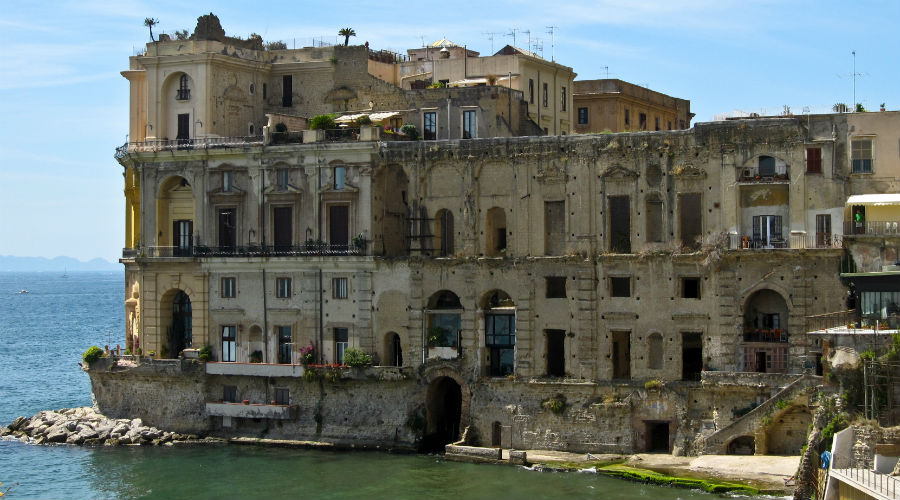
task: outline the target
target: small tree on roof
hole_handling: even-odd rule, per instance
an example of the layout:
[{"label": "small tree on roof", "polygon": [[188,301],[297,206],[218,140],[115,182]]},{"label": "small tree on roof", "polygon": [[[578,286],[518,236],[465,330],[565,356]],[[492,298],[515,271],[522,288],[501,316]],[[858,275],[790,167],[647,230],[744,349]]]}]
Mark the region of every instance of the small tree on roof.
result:
[{"label": "small tree on roof", "polygon": [[159,20],[155,18],[147,17],[144,21],[144,26],[149,27],[151,41],[155,41],[154,36],[153,38],[152,27],[160,22],[159,21]]},{"label": "small tree on roof", "polygon": [[349,28],[344,28],[339,30],[339,36],[344,36],[345,38],[345,46],[348,46],[349,42],[349,37],[353,36],[357,36],[356,35],[355,29],[347,27]]}]

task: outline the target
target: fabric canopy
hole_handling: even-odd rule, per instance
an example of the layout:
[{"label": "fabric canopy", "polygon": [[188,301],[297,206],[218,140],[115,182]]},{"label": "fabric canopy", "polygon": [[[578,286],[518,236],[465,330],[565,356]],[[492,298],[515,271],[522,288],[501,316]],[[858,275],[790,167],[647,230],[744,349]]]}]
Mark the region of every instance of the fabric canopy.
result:
[{"label": "fabric canopy", "polygon": [[872,194],[854,195],[849,197],[846,203],[848,205],[860,205],[879,206],[900,205],[900,194],[893,193],[889,194]]}]

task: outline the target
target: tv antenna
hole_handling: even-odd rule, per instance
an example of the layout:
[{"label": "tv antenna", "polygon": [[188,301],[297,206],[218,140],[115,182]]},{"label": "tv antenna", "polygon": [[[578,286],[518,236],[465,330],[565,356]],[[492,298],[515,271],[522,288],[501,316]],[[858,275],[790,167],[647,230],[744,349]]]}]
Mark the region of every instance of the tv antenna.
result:
[{"label": "tv antenna", "polygon": [[506,36],[511,36],[513,40],[513,44],[512,44],[515,48],[516,44],[516,33],[521,30],[517,28],[510,28],[510,33],[507,33]]},{"label": "tv antenna", "polygon": [[555,31],[560,28],[556,26],[546,26],[547,32],[551,37],[551,61],[555,63],[555,40],[554,35]]},{"label": "tv antenna", "polygon": [[543,58],[543,46],[542,39],[536,39],[533,43],[533,47],[529,48],[532,52],[536,52],[534,53],[540,52],[541,57]]},{"label": "tv antenna", "polygon": [[493,56],[494,50],[494,37],[499,34],[501,33],[491,32],[482,32],[482,35],[485,35],[490,40],[491,44],[491,53]]},{"label": "tv antenna", "polygon": [[868,76],[868,73],[861,73],[856,71],[856,51],[852,50],[851,52],[853,60],[853,67],[852,72],[848,75],[837,75],[840,77],[848,76],[852,78],[853,82],[853,100],[850,106],[850,111],[855,112],[857,106],[856,95],[856,78],[859,76]]}]

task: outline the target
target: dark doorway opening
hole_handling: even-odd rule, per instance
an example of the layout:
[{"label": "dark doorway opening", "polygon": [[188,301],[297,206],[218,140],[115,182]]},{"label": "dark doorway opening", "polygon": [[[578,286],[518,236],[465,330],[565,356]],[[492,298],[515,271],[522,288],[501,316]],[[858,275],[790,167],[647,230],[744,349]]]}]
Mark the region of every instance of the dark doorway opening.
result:
[{"label": "dark doorway opening", "polygon": [[645,422],[646,428],[646,434],[647,438],[646,443],[646,452],[669,452],[669,422],[655,422],[649,421]]},{"label": "dark doorway opening", "polygon": [[565,377],[565,357],[564,344],[566,332],[563,330],[546,330],[547,342],[547,375],[551,377]]},{"label": "dark doorway opening", "polygon": [[499,421],[494,421],[492,425],[492,433],[491,446],[497,448],[501,447],[502,433],[502,427]]},{"label": "dark doorway opening", "polygon": [[703,366],[702,334],[698,332],[686,332],[682,334],[682,380],[689,381],[700,381]]},{"label": "dark doorway opening", "polygon": [[188,146],[191,144],[190,135],[190,113],[177,114],[177,132],[176,139],[178,146]]},{"label": "dark doorway opening", "polygon": [[236,245],[236,210],[233,208],[219,209],[219,246],[226,250],[232,250]]},{"label": "dark doorway opening", "polygon": [[767,370],[767,356],[765,352],[756,352],[756,371],[764,374]]},{"label": "dark doorway opening", "polygon": [[173,223],[173,255],[177,257],[184,256],[190,256],[192,253],[192,220],[175,220]]},{"label": "dark doorway opening", "polygon": [[191,302],[187,294],[183,291],[178,291],[173,301],[172,325],[169,329],[168,341],[168,345],[170,349],[169,356],[176,356],[183,350],[192,345],[192,325]]},{"label": "dark doorway opening", "polygon": [[395,333],[391,334],[390,347],[390,356],[389,358],[392,366],[396,366],[399,367],[403,365],[402,349],[401,342],[399,335]]},{"label": "dark doorway opening", "polygon": [[337,251],[346,250],[349,240],[349,209],[348,205],[331,205],[329,208],[329,230],[331,249]]},{"label": "dark doorway opening", "polygon": [[610,229],[609,244],[609,250],[614,253],[631,253],[630,236],[630,200],[629,196],[611,196],[608,198],[609,210],[609,225]]},{"label": "dark doorway opening", "polygon": [[728,455],[755,455],[755,438],[752,436],[741,436],[731,441],[728,445],[727,450]]},{"label": "dark doorway opening", "polygon": [[459,439],[462,404],[462,392],[458,383],[450,377],[441,377],[431,382],[427,392],[426,401],[426,425],[425,434],[420,445],[420,451],[428,453],[443,453],[445,445],[455,442]]},{"label": "dark doorway opening", "polygon": [[276,252],[281,251],[288,251],[291,247],[293,238],[292,231],[292,208],[287,205],[282,207],[273,207],[273,233],[274,245]]},{"label": "dark doorway opening", "polygon": [[630,331],[617,331],[612,333],[613,341],[612,346],[613,376],[614,379],[630,379]]}]

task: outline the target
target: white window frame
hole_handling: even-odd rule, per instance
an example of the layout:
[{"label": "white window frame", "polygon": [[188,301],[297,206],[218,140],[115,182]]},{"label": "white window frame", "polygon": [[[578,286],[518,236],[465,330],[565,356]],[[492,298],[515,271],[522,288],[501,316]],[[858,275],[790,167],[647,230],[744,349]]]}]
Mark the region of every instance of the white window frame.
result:
[{"label": "white window frame", "polygon": [[[476,109],[474,108],[462,108],[461,139],[466,139],[470,138],[473,139],[478,137],[477,130],[477,125],[478,121]],[[466,137],[466,118],[469,113],[472,119],[471,121],[472,127],[471,133],[469,137]]]},{"label": "white window frame", "polygon": [[222,325],[222,345],[221,362],[236,362],[236,325]]},{"label": "white window frame", "polygon": [[338,277],[332,279],[332,292],[333,290],[332,298],[337,299],[348,299],[348,278],[344,277]]},{"label": "white window frame", "polygon": [[221,284],[221,298],[225,298],[228,299],[236,297],[236,277],[222,277],[220,282]]},{"label": "white window frame", "polygon": [[234,171],[226,170],[222,172],[223,180],[223,189],[222,187],[223,192],[231,192],[234,188]]},{"label": "white window frame", "polygon": [[277,277],[276,280],[276,298],[290,298],[292,285],[290,277]]},{"label": "white window frame", "polygon": [[[871,174],[874,170],[874,136],[858,136],[851,138],[851,150],[850,155],[851,173],[858,174]],[[860,162],[864,162],[868,161],[867,169],[856,169],[856,161]],[[868,158],[857,158],[857,152],[863,151],[868,150]],[[863,143],[868,143],[868,147],[860,147]],[[860,165],[864,165],[864,163],[860,163]]]}]

